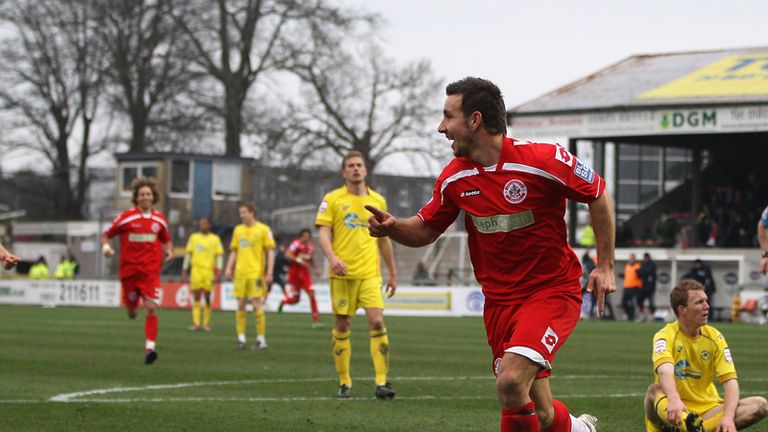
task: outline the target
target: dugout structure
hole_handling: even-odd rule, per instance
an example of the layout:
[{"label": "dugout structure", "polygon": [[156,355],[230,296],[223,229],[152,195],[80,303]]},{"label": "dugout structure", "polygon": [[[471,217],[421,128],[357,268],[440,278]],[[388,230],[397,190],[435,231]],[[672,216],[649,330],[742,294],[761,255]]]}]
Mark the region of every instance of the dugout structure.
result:
[{"label": "dugout structure", "polygon": [[[702,208],[703,193],[719,183],[734,185],[746,173],[760,173],[768,163],[768,47],[692,52],[635,55],[510,110],[507,118],[513,137],[535,141],[558,141],[593,165],[605,178],[617,204],[617,219],[630,223],[637,236],[667,209],[696,216]],[[569,203],[568,219],[570,242],[575,245],[578,225],[586,220],[586,207],[578,208],[575,203]],[[763,175],[757,178],[751,205],[762,206],[768,205],[768,185]]]}]

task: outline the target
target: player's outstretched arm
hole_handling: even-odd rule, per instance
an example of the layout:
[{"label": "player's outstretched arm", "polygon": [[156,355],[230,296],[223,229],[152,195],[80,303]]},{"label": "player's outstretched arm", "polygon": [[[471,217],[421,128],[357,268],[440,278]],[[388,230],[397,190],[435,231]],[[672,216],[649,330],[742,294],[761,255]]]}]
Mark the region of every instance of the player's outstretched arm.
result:
[{"label": "player's outstretched arm", "polygon": [[413,247],[419,247],[424,246],[433,242],[439,237],[440,233],[434,230],[427,225],[417,216],[413,216],[406,219],[399,219],[386,212],[380,210],[367,204],[365,208],[373,214],[368,221],[370,234],[374,237],[389,237],[393,240],[406,246]]},{"label": "player's outstretched arm", "polygon": [[605,191],[601,196],[589,204],[590,219],[596,238],[596,248],[598,260],[596,267],[590,274],[587,287],[587,291],[595,294],[597,300],[599,316],[603,315],[606,294],[614,292],[616,288],[614,271],[615,251],[615,233],[614,204],[609,192]]}]

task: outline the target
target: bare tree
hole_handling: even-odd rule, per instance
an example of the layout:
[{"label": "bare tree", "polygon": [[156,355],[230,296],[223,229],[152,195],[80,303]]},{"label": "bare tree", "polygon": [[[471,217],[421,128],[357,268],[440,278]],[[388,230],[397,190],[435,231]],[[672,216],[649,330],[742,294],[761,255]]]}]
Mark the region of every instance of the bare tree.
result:
[{"label": "bare tree", "polygon": [[225,155],[240,156],[242,150],[241,137],[243,130],[243,108],[250,89],[256,80],[266,72],[279,69],[289,53],[284,50],[285,40],[306,33],[305,29],[311,26],[322,28],[324,32],[331,33],[343,28],[358,20],[370,19],[370,17],[348,13],[328,4],[326,0],[301,1],[293,0],[191,0],[175,4],[174,18],[191,40],[196,52],[193,58],[196,64],[223,87],[223,99],[214,98],[207,101],[198,100],[223,120],[225,127]]},{"label": "bare tree", "polygon": [[108,48],[110,63],[106,69],[107,77],[116,90],[111,98],[113,107],[127,116],[131,125],[131,134],[128,139],[130,152],[140,152],[159,147],[167,149],[174,148],[176,143],[153,143],[149,133],[154,132],[167,138],[173,136],[173,132],[196,130],[200,114],[191,104],[186,92],[191,83],[197,77],[189,70],[189,53],[184,53],[185,47],[181,30],[175,23],[170,14],[172,0],[90,0],[97,6],[100,21],[99,34],[103,42]]},{"label": "bare tree", "polygon": [[400,66],[384,55],[379,45],[370,38],[362,37],[363,42],[346,46],[341,41],[329,44],[327,40],[320,45],[296,47],[290,68],[305,85],[305,100],[291,107],[293,135],[289,137],[278,129],[273,132],[273,136],[295,143],[289,153],[292,158],[306,159],[324,149],[337,156],[352,150],[360,151],[365,157],[369,169],[372,173],[383,159],[396,154],[407,154],[434,157],[445,150],[438,153],[435,140],[434,124],[439,118],[440,81],[433,76],[430,64],[426,60]]},{"label": "bare tree", "polygon": [[[93,11],[89,4],[73,0],[59,0],[50,2],[20,1],[2,5],[0,19],[14,28],[14,39],[5,43],[0,55],[2,59],[0,74],[5,84],[0,91],[3,109],[11,114],[13,131],[5,141],[13,148],[31,149],[43,155],[51,165],[56,187],[48,193],[61,218],[82,218],[88,180],[86,167],[89,158],[105,148],[105,141],[92,142],[92,124],[97,113],[102,90],[102,64],[103,52],[95,40]],[[74,139],[75,132],[79,132],[80,140]]]}]

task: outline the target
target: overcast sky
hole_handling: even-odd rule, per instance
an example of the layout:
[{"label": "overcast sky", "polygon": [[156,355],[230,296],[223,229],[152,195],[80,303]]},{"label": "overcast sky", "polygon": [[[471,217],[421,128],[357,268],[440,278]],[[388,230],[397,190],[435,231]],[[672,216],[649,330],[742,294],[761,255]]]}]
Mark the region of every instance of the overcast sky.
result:
[{"label": "overcast sky", "polygon": [[559,0],[554,1],[470,0],[385,0],[364,3],[368,9],[379,12],[387,21],[384,38],[390,54],[399,60],[429,59],[438,77],[442,77],[446,83],[470,75],[491,79],[502,89],[508,109],[583,77],[632,55],[761,46],[768,47],[768,0],[734,0],[729,2],[704,0],[639,0],[635,1]]},{"label": "overcast sky", "polygon": [[[768,0],[667,0],[609,1],[587,0],[377,0],[338,0],[342,3],[380,13],[385,20],[382,38],[389,55],[401,63],[429,58],[436,75],[447,83],[469,75],[490,79],[501,88],[509,109],[633,55],[726,48],[768,46]],[[24,165],[25,157],[16,153],[0,157],[3,169],[16,169]],[[436,129],[440,118],[433,122]]]}]

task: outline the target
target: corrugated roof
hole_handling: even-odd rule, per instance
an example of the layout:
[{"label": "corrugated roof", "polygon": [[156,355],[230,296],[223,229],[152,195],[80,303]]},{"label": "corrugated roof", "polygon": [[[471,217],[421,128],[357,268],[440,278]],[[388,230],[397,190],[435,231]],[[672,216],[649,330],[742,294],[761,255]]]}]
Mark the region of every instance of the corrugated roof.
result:
[{"label": "corrugated roof", "polygon": [[[670,53],[632,56],[582,79],[562,87],[510,110],[511,115],[601,110],[620,108],[639,108],[723,104],[768,103],[768,47],[757,47],[696,52]],[[760,60],[748,64],[743,61],[745,54]],[[657,90],[654,97],[647,97],[648,91]],[[746,85],[740,85],[744,80],[752,80]],[[743,72],[740,76],[731,70]],[[720,68],[712,74],[713,67]],[[719,85],[720,88],[705,88]],[[721,89],[726,86],[731,90]]]}]

